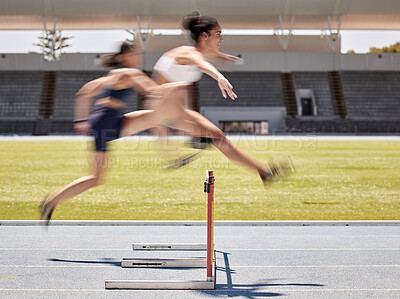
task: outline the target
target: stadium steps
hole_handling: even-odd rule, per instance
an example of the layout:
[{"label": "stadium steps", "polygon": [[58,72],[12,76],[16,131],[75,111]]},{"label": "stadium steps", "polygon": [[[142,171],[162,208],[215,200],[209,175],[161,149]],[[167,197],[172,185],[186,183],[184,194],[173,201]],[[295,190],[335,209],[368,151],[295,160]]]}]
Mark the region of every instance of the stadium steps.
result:
[{"label": "stadium steps", "polygon": [[57,76],[57,72],[51,71],[46,71],[43,73],[42,88],[41,97],[39,105],[39,118],[43,118],[48,119],[53,115],[55,98],[56,90]]},{"label": "stadium steps", "polygon": [[50,132],[52,123],[52,118],[54,110],[55,97],[56,93],[57,76],[57,72],[53,71],[44,71],[43,74],[41,96],[39,106],[38,119],[36,123],[35,127],[32,133],[34,135],[46,135]]},{"label": "stadium steps", "polygon": [[297,108],[296,97],[293,79],[292,73],[281,73],[281,80],[282,88],[284,103],[285,106],[287,111],[287,115],[293,117],[297,115]]},{"label": "stadium steps", "polygon": [[345,118],[347,114],[347,112],[345,100],[343,92],[341,79],[340,74],[341,73],[334,71],[330,71],[332,72],[328,72],[328,77],[330,88],[333,107],[335,115],[337,115],[341,118]]},{"label": "stadium steps", "polygon": [[300,89],[311,89],[314,93],[317,109],[317,117],[333,117],[334,115],[333,107],[331,98],[330,87],[328,79],[327,72],[320,72],[316,71],[310,72],[298,72],[292,72],[292,75],[294,83],[294,87],[296,91]]}]

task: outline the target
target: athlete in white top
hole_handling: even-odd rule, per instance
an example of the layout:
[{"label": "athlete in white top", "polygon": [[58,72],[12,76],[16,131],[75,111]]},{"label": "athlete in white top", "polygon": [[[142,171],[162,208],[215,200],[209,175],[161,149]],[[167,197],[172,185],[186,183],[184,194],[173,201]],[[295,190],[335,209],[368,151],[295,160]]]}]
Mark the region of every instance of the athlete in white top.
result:
[{"label": "athlete in white top", "polygon": [[191,83],[199,81],[201,78],[203,73],[199,68],[194,65],[181,65],[176,62],[174,57],[164,54],[159,59],[154,67],[154,72],[162,76],[170,82],[189,82]]},{"label": "athlete in white top", "polygon": [[[163,54],[154,67],[153,77],[157,83],[161,84],[173,82],[194,82],[199,81],[203,72],[216,80],[224,98],[228,96],[234,101],[237,97],[230,82],[209,62],[222,61],[236,63],[242,63],[241,59],[234,56],[223,53],[219,51],[220,46],[223,39],[221,35],[221,27],[216,19],[210,16],[202,16],[198,12],[194,12],[183,17],[182,22],[182,27],[189,32],[194,42],[194,46],[181,46],[173,49]],[[164,105],[163,113],[168,115],[175,114],[181,110],[179,122],[174,123],[173,127],[181,130],[194,137],[204,137],[211,138],[214,145],[226,156],[230,159],[257,171],[263,181],[266,182],[271,176],[273,172],[255,161],[237,148],[228,140],[220,129],[199,113],[187,109],[183,109],[183,103],[174,102],[169,97],[169,105],[164,99],[162,105]],[[186,87],[182,87],[183,93],[187,95]]]}]

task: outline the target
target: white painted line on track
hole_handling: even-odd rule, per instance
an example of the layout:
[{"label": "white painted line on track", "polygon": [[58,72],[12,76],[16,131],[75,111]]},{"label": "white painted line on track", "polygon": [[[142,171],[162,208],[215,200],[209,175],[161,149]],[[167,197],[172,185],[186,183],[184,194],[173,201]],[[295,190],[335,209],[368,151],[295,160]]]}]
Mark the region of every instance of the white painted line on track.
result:
[{"label": "white painted line on track", "polygon": [[[262,248],[258,249],[250,248],[238,248],[234,249],[226,248],[216,248],[216,251],[400,251],[400,248]],[[0,248],[0,251],[132,251],[132,249],[122,248]]]},{"label": "white painted line on track", "polygon": [[245,249],[243,248],[241,249],[215,249],[218,251],[400,251],[400,248],[263,248],[259,249],[249,248]]},{"label": "white painted line on track", "polygon": [[0,248],[0,251],[132,251],[132,249],[126,248],[117,249],[119,248],[112,249],[108,248],[103,249],[99,248]]},{"label": "white painted line on track", "polygon": [[231,265],[228,267],[232,269],[235,268],[399,268],[400,266],[400,265],[292,265],[267,265],[239,266]]},{"label": "white painted line on track", "polygon": [[220,289],[218,288],[214,291],[235,292],[247,292],[245,291],[249,290],[253,291],[256,295],[259,291],[263,290],[267,290],[275,292],[290,292],[294,293],[309,292],[396,292],[400,291],[400,289],[399,288],[387,289],[380,288],[372,289],[374,288],[362,289],[349,289],[351,288],[345,289],[314,289],[316,288],[310,289],[288,289],[274,288],[274,286],[257,287],[256,289],[252,288],[248,290],[245,285],[244,287],[229,289],[222,288]]},{"label": "white painted line on track", "polygon": [[[324,289],[318,289],[314,288],[306,289],[305,288],[299,289],[277,288],[273,286],[266,286],[264,287],[257,287],[256,291],[259,291],[263,289],[267,289],[271,291],[278,292],[399,292],[400,288],[366,288],[354,289],[349,288],[345,289],[336,288]],[[20,289],[4,288],[0,288],[0,291],[29,291],[36,292],[34,291],[45,292],[103,292],[110,293],[113,291],[102,289],[34,289],[30,288]],[[209,290],[210,293],[223,291],[224,292],[244,292],[249,289],[244,286],[242,287],[236,287],[232,289],[223,288],[217,288],[214,290]],[[135,293],[140,291],[141,292],[168,292],[165,290],[135,290]],[[134,293],[130,290],[126,292]],[[250,290],[254,291],[252,286]],[[173,293],[177,291],[169,291]],[[123,291],[119,290],[118,293]]]},{"label": "white painted line on track", "polygon": [[[115,265],[100,265],[96,264],[98,265],[60,265],[56,266],[36,265],[0,265],[0,268],[104,268],[115,267]],[[92,261],[95,263],[100,263],[104,262],[105,263],[110,262],[108,261]],[[69,263],[71,262],[66,262]]]},{"label": "white painted line on track", "polygon": [[[294,235],[281,234],[277,235],[268,235],[263,238],[270,240],[273,238],[280,238],[278,239],[287,238],[299,239],[310,238],[318,238],[316,239],[337,237],[337,235],[308,235],[304,234]],[[359,238],[363,239],[368,238],[384,238],[382,239],[391,238],[398,238],[400,235],[378,234],[380,235],[374,234],[368,235],[359,233],[356,236],[352,235],[341,234],[341,237],[351,237],[352,239]],[[189,234],[171,235],[156,235],[152,234],[152,239],[160,238],[164,238],[185,239],[193,237],[193,233],[187,233]],[[236,236],[235,234],[235,239],[255,239],[260,240],[261,237],[256,235],[252,236],[251,235],[245,236]],[[14,234],[0,234],[0,237],[6,237],[11,238],[13,237],[17,239],[21,237]],[[233,237],[225,235],[220,235],[216,234],[218,239],[226,239],[231,240]],[[64,237],[79,237],[79,235],[66,233],[62,232]],[[111,235],[108,234],[104,235],[97,235],[96,233],[96,238],[100,239],[103,238],[107,238]],[[53,235],[47,235],[50,237],[54,237],[59,235],[55,234]],[[143,235],[137,235],[137,237],[148,237]]]},{"label": "white painted line on track", "polygon": [[[239,268],[245,268],[243,269],[250,268],[399,268],[400,265],[248,265],[244,266],[236,265],[230,265],[229,267],[230,269]],[[100,267],[102,268],[115,267],[115,265],[72,265],[67,265],[0,265],[0,268],[93,268]],[[94,261],[92,262],[101,263],[103,262],[106,263],[110,261]]]},{"label": "white painted line on track", "polygon": [[[232,221],[216,220],[214,222],[214,226],[246,226],[269,227],[277,227],[288,226],[301,227],[324,226],[336,226],[340,227],[357,226],[400,226],[400,221],[396,220],[351,220],[347,221],[341,220],[327,220],[321,221],[317,220],[313,221],[309,220],[302,221],[298,220],[288,221]],[[147,220],[142,221],[136,220],[122,220],[118,221],[96,220],[52,220],[50,227],[65,226],[147,226],[181,226],[185,227],[192,226],[206,226],[207,221],[203,220],[194,221],[176,220],[155,221]],[[0,226],[44,226],[44,220],[0,220]]]},{"label": "white painted line on track", "polygon": [[0,291],[29,291],[50,292],[107,292],[107,290],[95,289],[27,289],[29,288],[23,289],[18,289],[4,288],[0,288]]}]

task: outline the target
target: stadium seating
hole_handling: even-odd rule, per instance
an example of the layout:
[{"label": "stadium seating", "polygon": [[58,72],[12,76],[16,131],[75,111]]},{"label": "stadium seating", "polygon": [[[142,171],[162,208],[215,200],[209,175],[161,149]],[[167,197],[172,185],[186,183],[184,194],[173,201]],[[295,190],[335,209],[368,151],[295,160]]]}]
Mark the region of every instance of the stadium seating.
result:
[{"label": "stadium seating", "polygon": [[0,71],[0,133],[32,133],[35,127],[39,109],[39,104],[41,96],[42,80],[42,76],[43,72],[39,71]]},{"label": "stadium seating", "polygon": [[400,72],[382,71],[371,71],[367,72],[363,71],[344,71],[346,72],[341,72],[342,84],[347,109],[348,117],[353,118],[367,118],[382,119],[395,118],[400,119],[400,90],[399,86],[400,78]]},{"label": "stadium seating", "polygon": [[[309,72],[297,71],[291,73],[295,90],[304,89],[312,90],[314,95],[317,108],[317,115],[286,117],[286,130],[294,132],[341,133],[400,133],[400,72],[392,71],[341,71],[340,75],[345,103],[347,111],[345,117],[335,115],[327,72]],[[81,86],[87,82],[103,75],[105,71],[91,71],[58,71],[55,98],[53,109],[50,117],[44,117],[39,114],[43,86],[42,82],[44,77],[42,71],[0,71],[0,134],[58,134],[73,133],[72,121],[74,117],[74,96]],[[238,100],[223,99],[216,82],[208,76],[204,75],[198,84],[199,106],[242,107],[284,107],[281,77],[281,72],[223,72],[232,84],[238,96]],[[139,106],[137,93],[130,98],[126,112],[136,110]]]},{"label": "stadium seating", "polygon": [[228,72],[223,75],[231,82],[234,87],[234,92],[238,95],[238,99],[236,101],[224,100],[218,87],[216,81],[208,76],[204,75],[199,84],[200,102],[200,106],[284,106],[281,84],[280,73],[278,72]]}]

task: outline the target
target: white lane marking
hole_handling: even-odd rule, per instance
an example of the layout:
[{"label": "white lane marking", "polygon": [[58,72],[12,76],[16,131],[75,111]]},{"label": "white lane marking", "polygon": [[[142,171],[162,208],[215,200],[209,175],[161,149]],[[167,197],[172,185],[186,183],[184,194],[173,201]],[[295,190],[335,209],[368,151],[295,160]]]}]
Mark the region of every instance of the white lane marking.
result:
[{"label": "white lane marking", "polygon": [[[217,248],[216,251],[400,251],[400,248],[262,248],[258,249],[250,248],[239,248],[235,249],[233,248]],[[132,251],[132,249],[128,248],[0,248],[0,251]]]},{"label": "white lane marking", "polygon": [[[236,265],[230,265],[229,268],[396,268],[400,267],[400,265],[248,265],[244,266]],[[115,265],[72,265],[67,265],[0,265],[0,268],[73,268],[84,268],[111,267],[115,267]],[[96,263],[100,263],[104,262],[105,264],[109,261],[92,261]]]},{"label": "white lane marking", "polygon": [[[307,289],[303,288],[301,289],[275,288],[272,286],[268,287],[258,288],[255,291],[252,287],[251,290],[255,294],[263,289],[267,289],[274,292],[337,292],[399,292],[400,290],[399,288],[364,288],[356,289],[346,288],[340,289],[341,288],[332,289],[334,288],[326,289],[322,289],[313,288]],[[0,291],[10,291],[15,292],[13,291],[36,292],[34,291],[43,292],[104,292],[111,293],[111,290],[99,289],[34,289],[30,288],[20,289],[4,288],[0,288]],[[242,292],[248,289],[245,287],[238,288],[232,289],[219,288],[215,290],[210,290],[207,292],[212,292],[214,291],[218,292],[222,291],[227,292]],[[136,292],[169,292],[166,290],[136,290]],[[120,289],[118,292],[122,292]],[[131,290],[127,292],[132,292]],[[175,291],[168,291],[173,292]]]},{"label": "white lane marking", "polygon": [[228,248],[230,249],[223,248],[225,249],[217,249],[217,251],[399,251],[400,249],[400,248],[266,248],[256,249],[252,248],[244,249],[234,249]]},{"label": "white lane marking", "polygon": [[112,249],[108,248],[100,249],[102,248],[0,248],[0,251],[132,251],[132,249],[126,248],[116,248]]},{"label": "white lane marking", "polygon": [[238,266],[230,265],[229,268],[395,268],[400,267],[400,265],[264,265],[244,266]]},{"label": "white lane marking", "polygon": [[[102,268],[115,267],[115,265],[100,265],[96,264],[98,265],[63,265],[54,266],[36,265],[0,265],[0,268]],[[100,263],[103,261],[94,261],[92,262]],[[108,262],[103,262],[106,263]]]}]

